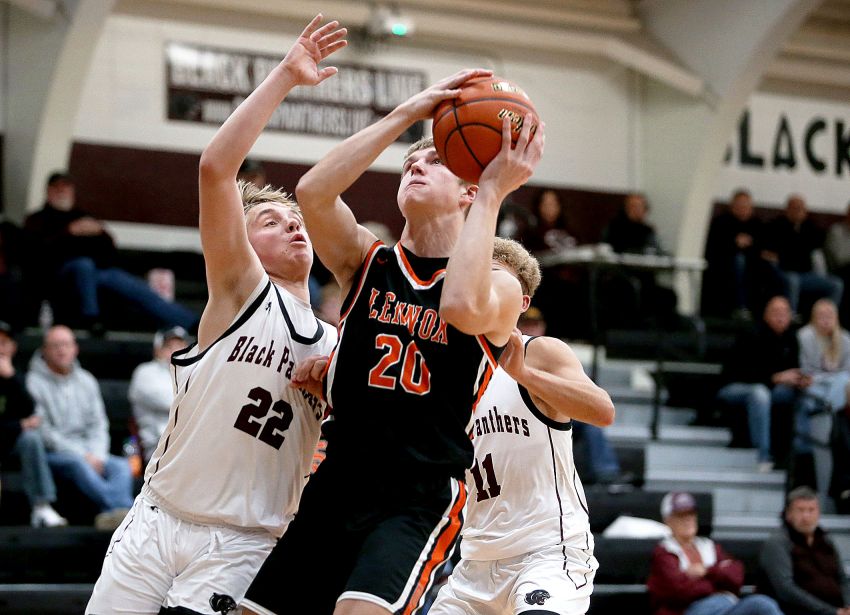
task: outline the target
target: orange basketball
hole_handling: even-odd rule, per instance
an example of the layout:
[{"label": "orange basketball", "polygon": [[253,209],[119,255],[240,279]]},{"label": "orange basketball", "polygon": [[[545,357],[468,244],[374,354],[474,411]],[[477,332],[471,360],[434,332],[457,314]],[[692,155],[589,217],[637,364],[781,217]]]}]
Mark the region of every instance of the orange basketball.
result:
[{"label": "orange basketball", "polygon": [[510,118],[512,142],[515,146],[528,113],[532,113],[532,131],[536,130],[539,119],[533,104],[525,92],[513,83],[497,77],[484,77],[470,80],[464,84],[458,97],[444,101],[437,106],[433,116],[433,136],[436,149],[441,159],[455,175],[468,182],[477,183],[485,166],[500,152],[502,139],[502,118],[506,115]]}]

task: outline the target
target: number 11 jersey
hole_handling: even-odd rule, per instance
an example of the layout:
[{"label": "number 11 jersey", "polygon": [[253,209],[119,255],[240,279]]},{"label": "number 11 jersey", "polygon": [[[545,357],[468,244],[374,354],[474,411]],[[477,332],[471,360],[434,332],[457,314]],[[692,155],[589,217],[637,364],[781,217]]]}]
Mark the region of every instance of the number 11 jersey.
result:
[{"label": "number 11 jersey", "polygon": [[167,427],[146,469],[143,494],[176,516],[197,523],[265,530],[279,537],[294,516],[318,440],[326,405],[314,396],[289,386],[294,366],[311,355],[328,355],[336,342],[336,329],[316,319],[309,305],[277,286],[265,274],[228,329],[204,351],[195,345],[173,354],[171,364],[176,393]]}]

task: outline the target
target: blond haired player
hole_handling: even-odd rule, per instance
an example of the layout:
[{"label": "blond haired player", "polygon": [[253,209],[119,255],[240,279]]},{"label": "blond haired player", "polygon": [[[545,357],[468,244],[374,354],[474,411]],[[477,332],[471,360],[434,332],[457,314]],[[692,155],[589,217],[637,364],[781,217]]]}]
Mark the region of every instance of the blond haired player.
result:
[{"label": "blond haired player", "polygon": [[[572,458],[572,419],[602,426],[612,423],[615,410],[608,394],[588,379],[572,349],[556,338],[523,336],[516,330],[500,359],[500,365],[475,411],[471,433],[476,459],[467,474],[469,496],[461,544],[462,558],[429,611],[429,615],[500,615],[504,614],[581,615],[587,612],[597,563],[593,555],[593,544],[584,492]],[[541,281],[536,260],[529,266],[512,265],[530,296]]]},{"label": "blond haired player", "polygon": [[201,318],[197,344],[172,356],[175,397],[168,426],[148,466],[142,493],[113,537],[86,613],[97,615],[116,613],[151,614],[225,613],[237,606],[254,575],[294,515],[318,438],[325,405],[315,397],[289,386],[295,362],[331,351],[336,339],[334,328],[316,320],[310,308],[307,282],[313,252],[297,206],[288,196],[269,187],[259,188],[236,181],[237,170],[284,96],[296,85],[315,85],[336,73],[336,68],[318,68],[319,62],[346,44],[336,21],[322,26],[318,15],[304,30],[285,58],[221,127],[203,153],[200,164],[200,231],[206,264],[210,299]]}]

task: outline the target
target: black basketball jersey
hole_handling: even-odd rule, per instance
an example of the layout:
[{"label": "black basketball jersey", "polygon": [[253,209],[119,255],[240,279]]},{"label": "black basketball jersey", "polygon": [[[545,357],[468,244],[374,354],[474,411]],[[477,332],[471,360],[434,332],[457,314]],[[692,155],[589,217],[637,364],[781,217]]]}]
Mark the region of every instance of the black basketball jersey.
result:
[{"label": "black basketball jersey", "polygon": [[392,247],[375,242],[341,308],[340,340],[330,360],[325,386],[335,425],[328,438],[327,459],[353,470],[381,468],[385,475],[423,477],[453,476],[462,480],[473,459],[473,448],[469,436],[473,410],[489,382],[501,349],[494,347],[483,335],[475,336],[462,333],[440,318],[439,307],[447,258],[419,258],[398,244]]}]

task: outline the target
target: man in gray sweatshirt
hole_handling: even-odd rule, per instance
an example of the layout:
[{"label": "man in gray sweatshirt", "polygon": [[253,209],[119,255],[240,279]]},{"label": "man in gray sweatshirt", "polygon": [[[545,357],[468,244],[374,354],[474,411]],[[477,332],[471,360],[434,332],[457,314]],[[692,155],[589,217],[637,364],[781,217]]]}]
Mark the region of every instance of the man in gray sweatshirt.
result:
[{"label": "man in gray sweatshirt", "polygon": [[[73,331],[62,325],[50,328],[45,334],[41,350],[33,356],[26,381],[27,387],[36,404],[36,413],[42,420],[40,429],[48,454],[48,462],[54,473],[70,480],[105,513],[114,513],[118,516],[132,505],[132,478],[128,461],[124,458],[108,454],[110,442],[104,404],[98,383],[92,374],[81,367],[77,361],[78,347]],[[102,525],[109,522],[104,516]]]}]

